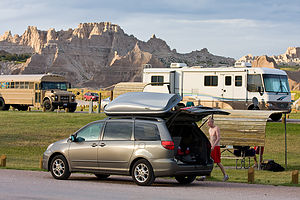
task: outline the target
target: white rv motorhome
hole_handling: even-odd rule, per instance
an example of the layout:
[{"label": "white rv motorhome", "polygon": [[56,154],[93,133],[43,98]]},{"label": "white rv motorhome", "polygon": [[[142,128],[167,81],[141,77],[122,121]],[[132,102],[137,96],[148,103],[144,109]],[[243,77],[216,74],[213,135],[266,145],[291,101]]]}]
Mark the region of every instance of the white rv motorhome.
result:
[{"label": "white rv motorhome", "polygon": [[[143,82],[148,83],[144,89],[144,92],[151,92],[174,93],[181,95],[184,102],[192,102],[196,105],[200,105],[220,108],[225,109],[250,109],[273,110],[279,110],[289,112],[291,103],[291,95],[287,75],[284,71],[276,69],[266,68],[261,68],[241,67],[229,67],[205,68],[197,66],[191,67],[181,64],[176,64],[172,63],[170,68],[144,68],[143,77]],[[281,118],[281,114],[274,114],[270,116],[275,122]]]}]

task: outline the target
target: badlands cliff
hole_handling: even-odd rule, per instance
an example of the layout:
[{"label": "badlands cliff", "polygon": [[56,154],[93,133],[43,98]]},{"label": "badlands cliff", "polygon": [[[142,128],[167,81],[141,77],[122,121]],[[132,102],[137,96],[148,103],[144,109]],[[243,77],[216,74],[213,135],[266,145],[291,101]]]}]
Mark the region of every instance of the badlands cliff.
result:
[{"label": "badlands cliff", "polygon": [[122,30],[120,26],[106,22],[99,23],[79,23],[78,28],[58,31],[51,29],[47,31],[42,31],[33,26],[29,26],[27,30],[21,35],[12,35],[10,31],[5,32],[0,38],[0,50],[14,54],[29,53],[33,55],[24,63],[20,64],[16,64],[12,62],[0,62],[0,72],[6,74],[20,74],[55,73],[65,75],[72,84],[78,87],[92,87],[97,88],[106,87],[121,81],[141,81],[143,64],[150,64],[154,67],[168,67],[171,62],[184,62],[190,65],[214,66],[225,65],[233,65],[235,59],[212,55],[206,48],[185,54],[177,53],[176,50],[171,50],[164,40],[158,38],[154,35],[146,42],[139,40],[132,35],[128,35]]}]

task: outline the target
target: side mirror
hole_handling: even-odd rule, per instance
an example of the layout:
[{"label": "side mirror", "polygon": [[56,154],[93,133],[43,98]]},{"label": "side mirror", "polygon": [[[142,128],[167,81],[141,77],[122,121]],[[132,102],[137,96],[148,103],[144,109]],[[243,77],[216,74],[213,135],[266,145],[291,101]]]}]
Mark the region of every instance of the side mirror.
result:
[{"label": "side mirror", "polygon": [[75,93],[78,95],[81,93],[79,92]]},{"label": "side mirror", "polygon": [[75,135],[71,135],[70,138],[71,141],[74,142],[76,141],[76,139]]},{"label": "side mirror", "polygon": [[262,87],[260,86],[258,86],[258,91],[260,94],[262,96],[264,92]]}]

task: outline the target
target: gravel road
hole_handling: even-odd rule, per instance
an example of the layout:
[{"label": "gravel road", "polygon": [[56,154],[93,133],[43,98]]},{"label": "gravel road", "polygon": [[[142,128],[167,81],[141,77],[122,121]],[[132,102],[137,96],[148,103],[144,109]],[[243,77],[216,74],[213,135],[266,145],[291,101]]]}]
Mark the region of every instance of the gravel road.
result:
[{"label": "gravel road", "polygon": [[116,176],[112,176],[107,180],[97,180],[94,175],[76,173],[71,175],[70,180],[57,180],[53,179],[49,172],[32,171],[12,170],[0,169],[0,200],[16,200],[20,199],[25,200],[71,199],[73,200],[102,199],[108,200],[115,199],[120,199],[124,200],[129,199],[140,199],[145,200],[149,199],[174,200],[190,199],[217,200],[233,200],[237,199],[248,200],[263,200],[299,200],[300,194],[300,187],[269,186],[265,185],[246,184],[223,182],[213,182],[207,181],[199,182],[197,181],[192,184],[187,186],[179,185],[172,179],[166,179],[158,178],[152,186],[146,187],[137,186],[132,182],[131,177]]}]

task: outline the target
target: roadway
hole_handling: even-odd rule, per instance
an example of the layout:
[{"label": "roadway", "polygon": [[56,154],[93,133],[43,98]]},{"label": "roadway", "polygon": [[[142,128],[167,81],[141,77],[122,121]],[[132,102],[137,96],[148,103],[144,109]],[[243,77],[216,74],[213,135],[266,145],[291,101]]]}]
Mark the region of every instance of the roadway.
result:
[{"label": "roadway", "polygon": [[152,186],[145,187],[137,186],[132,182],[131,177],[121,176],[113,176],[106,180],[97,180],[94,175],[76,173],[71,175],[70,180],[57,180],[53,179],[49,172],[0,169],[0,200],[17,200],[22,199],[29,200],[68,199],[77,200],[100,199],[110,200],[113,199],[131,200],[138,199],[148,200],[149,199],[174,200],[191,199],[198,199],[213,200],[217,199],[228,200],[238,199],[249,200],[261,199],[268,200],[299,200],[300,192],[300,187],[275,186],[251,184],[247,184],[224,182],[196,181],[188,186],[180,185],[173,179],[158,178]]}]

